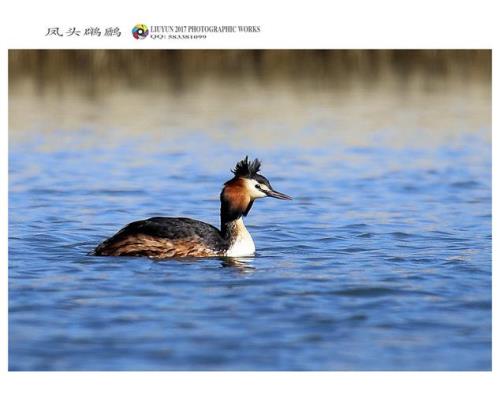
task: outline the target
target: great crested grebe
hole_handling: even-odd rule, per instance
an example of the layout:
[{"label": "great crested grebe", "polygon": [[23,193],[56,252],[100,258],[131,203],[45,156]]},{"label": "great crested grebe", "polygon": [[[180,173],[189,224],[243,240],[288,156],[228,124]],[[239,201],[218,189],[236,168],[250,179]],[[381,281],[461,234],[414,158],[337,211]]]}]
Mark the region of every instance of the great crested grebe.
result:
[{"label": "great crested grebe", "polygon": [[187,218],[155,217],[130,223],[113,236],[96,247],[94,254],[102,256],[146,256],[152,258],[221,256],[238,257],[253,255],[255,251],[255,245],[241,218],[247,215],[251,208],[255,199],[266,197],[272,197],[285,200],[291,200],[289,196],[274,190],[268,180],[259,173],[261,162],[257,159],[249,161],[248,156],[243,160],[239,161],[233,171],[234,177],[225,183],[220,196],[221,205],[220,212],[221,229],[200,221]]}]

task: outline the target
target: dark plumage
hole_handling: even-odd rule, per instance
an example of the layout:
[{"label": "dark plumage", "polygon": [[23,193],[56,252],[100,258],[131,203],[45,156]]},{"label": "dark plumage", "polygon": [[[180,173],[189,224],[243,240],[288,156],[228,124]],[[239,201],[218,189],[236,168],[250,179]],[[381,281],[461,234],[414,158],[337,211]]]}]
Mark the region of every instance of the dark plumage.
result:
[{"label": "dark plumage", "polygon": [[195,254],[206,256],[219,254],[228,247],[228,241],[223,238],[221,233],[218,229],[211,225],[200,221],[187,218],[159,217],[153,217],[148,219],[130,223],[113,236],[100,244],[95,250],[95,255],[117,255],[144,256],[160,258],[179,256],[187,256]]}]

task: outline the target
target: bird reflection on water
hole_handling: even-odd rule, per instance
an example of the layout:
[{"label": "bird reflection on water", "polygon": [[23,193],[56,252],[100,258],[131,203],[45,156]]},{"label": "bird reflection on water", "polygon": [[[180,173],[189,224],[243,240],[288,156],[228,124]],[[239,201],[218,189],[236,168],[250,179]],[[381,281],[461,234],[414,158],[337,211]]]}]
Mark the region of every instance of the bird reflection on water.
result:
[{"label": "bird reflection on water", "polygon": [[253,273],[257,268],[253,265],[255,258],[247,257],[225,257],[220,259],[222,259],[221,266],[225,268],[232,268],[242,273]]}]

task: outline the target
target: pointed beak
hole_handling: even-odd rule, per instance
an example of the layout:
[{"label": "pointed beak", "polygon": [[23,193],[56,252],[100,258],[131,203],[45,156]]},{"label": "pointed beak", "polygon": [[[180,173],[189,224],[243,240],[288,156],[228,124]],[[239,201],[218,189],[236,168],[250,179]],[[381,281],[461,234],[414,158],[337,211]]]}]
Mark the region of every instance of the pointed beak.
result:
[{"label": "pointed beak", "polygon": [[276,191],[271,189],[272,190],[267,190],[264,192],[268,195],[267,196],[279,199],[286,200],[292,200],[292,197],[291,197],[287,195]]}]

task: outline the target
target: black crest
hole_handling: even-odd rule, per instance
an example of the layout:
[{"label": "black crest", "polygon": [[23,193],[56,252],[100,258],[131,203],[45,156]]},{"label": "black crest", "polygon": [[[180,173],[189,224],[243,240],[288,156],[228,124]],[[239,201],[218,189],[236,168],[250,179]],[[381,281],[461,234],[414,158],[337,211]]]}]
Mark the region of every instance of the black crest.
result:
[{"label": "black crest", "polygon": [[248,156],[244,157],[246,158],[237,163],[235,169],[232,171],[235,177],[246,177],[250,178],[255,176],[260,170],[261,162],[257,159],[250,161],[248,160]]}]

